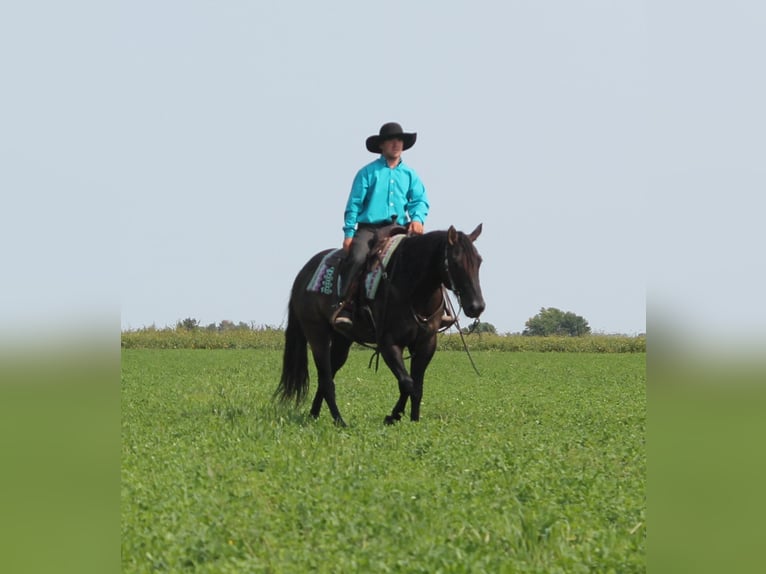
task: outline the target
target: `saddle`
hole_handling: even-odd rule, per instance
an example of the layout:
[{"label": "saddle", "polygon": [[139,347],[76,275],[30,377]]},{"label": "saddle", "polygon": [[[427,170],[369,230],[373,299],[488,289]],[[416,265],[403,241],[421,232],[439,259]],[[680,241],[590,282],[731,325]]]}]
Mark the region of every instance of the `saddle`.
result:
[{"label": "saddle", "polygon": [[406,236],[406,229],[400,226],[395,227],[402,230],[390,235],[380,236],[377,233],[373,246],[367,259],[366,272],[363,274],[364,294],[369,301],[374,299],[381,280],[385,273],[385,269],[392,255],[401,242]]},{"label": "saddle", "polygon": [[381,244],[385,243],[388,239],[397,235],[407,235],[407,228],[396,223],[391,223],[391,224],[380,227],[375,231],[375,237],[369,254],[373,255],[380,246]]},{"label": "saddle", "polygon": [[[386,265],[399,243],[406,236],[407,228],[396,224],[392,224],[377,229],[367,258],[367,262],[361,278],[364,284],[364,295],[369,301],[374,299]],[[316,292],[328,295],[337,294],[339,268],[346,254],[342,249],[336,249],[328,252],[320,261],[307,286],[307,291]],[[361,288],[356,293],[361,296]]]}]

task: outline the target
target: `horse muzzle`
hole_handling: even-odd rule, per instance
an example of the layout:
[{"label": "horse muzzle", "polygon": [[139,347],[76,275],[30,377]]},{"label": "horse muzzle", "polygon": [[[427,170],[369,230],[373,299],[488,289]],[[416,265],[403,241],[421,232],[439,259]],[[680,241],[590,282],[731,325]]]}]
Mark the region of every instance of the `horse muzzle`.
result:
[{"label": "horse muzzle", "polygon": [[470,318],[478,318],[482,314],[485,309],[485,303],[483,299],[476,299],[469,302],[465,301],[462,301],[464,313]]}]

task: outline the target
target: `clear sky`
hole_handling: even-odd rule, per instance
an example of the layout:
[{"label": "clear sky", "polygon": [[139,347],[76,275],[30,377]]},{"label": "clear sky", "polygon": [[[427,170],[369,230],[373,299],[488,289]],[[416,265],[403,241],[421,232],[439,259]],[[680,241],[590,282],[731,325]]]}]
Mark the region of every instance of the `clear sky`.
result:
[{"label": "clear sky", "polygon": [[[762,201],[764,156],[763,74],[754,72],[763,11],[734,1],[726,13],[703,5],[601,0],[583,2],[289,1],[274,2],[138,1],[109,4],[7,3],[0,15],[0,51],[5,74],[0,139],[3,154],[4,252],[11,272],[1,310],[4,322],[59,316],[64,320],[118,305],[122,329],[171,325],[189,316],[205,324],[227,320],[282,326],[293,276],[313,252],[341,244],[343,209],[355,171],[375,157],[364,149],[364,139],[390,120],[418,133],[418,142],[403,158],[421,174],[433,205],[425,228],[471,230],[480,222],[485,230],[476,244],[484,258],[481,277],[487,306],[483,319],[502,332],[517,332],[544,306],[583,315],[595,332],[636,334],[646,330],[647,285],[658,303],[693,314],[721,292],[714,284],[689,292],[689,287],[720,279],[707,265],[712,251],[724,265],[736,266],[713,231],[725,226],[738,238],[730,246],[763,242],[762,212],[738,207],[735,221],[723,216],[728,202]],[[740,303],[764,291],[763,262],[740,287]],[[736,301],[727,298],[717,312],[731,316]],[[744,23],[743,30],[726,20],[733,9]],[[761,324],[762,309],[745,318]],[[724,87],[707,75],[723,73]]]},{"label": "clear sky", "polygon": [[119,121],[136,168],[121,175],[122,276],[120,283],[123,328],[167,324],[192,316],[205,324],[223,319],[279,325],[284,321],[288,292],[295,273],[314,251],[340,245],[344,205],[355,171],[376,157],[365,150],[364,140],[388,120],[418,133],[418,144],[404,156],[424,180],[433,206],[426,229],[443,229],[451,225],[469,232],[480,222],[485,230],[477,245],[483,256],[482,281],[488,306],[484,319],[503,331],[519,331],[540,308],[553,306],[585,316],[594,330],[632,333],[645,331],[644,187],[641,172],[646,90],[644,19],[639,5],[599,2],[586,6],[488,2],[367,2],[297,2],[219,4],[194,2],[138,3],[124,9],[122,55],[127,72],[120,90],[126,113]]}]

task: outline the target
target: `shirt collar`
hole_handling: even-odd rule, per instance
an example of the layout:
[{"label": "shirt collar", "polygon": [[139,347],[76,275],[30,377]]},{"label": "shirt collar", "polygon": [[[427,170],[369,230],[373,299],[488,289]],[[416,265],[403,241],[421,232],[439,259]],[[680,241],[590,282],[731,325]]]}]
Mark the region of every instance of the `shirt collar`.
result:
[{"label": "shirt collar", "polygon": [[[379,157],[379,161],[386,167],[388,167],[387,161],[385,157],[381,154]],[[403,161],[404,160],[400,157],[399,161],[395,167],[389,169],[395,169],[399,167],[404,165]]]}]

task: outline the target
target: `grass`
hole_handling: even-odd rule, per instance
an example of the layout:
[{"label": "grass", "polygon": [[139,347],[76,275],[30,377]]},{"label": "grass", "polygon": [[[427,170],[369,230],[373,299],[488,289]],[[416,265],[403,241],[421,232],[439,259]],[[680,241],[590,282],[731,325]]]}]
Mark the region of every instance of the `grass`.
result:
[{"label": "grass", "polygon": [[316,422],[307,415],[308,405],[295,409],[270,403],[278,379],[282,353],[275,350],[126,350],[122,352],[122,563],[124,572],[575,572],[645,572],[645,429],[645,354],[473,352],[482,377],[475,376],[464,353],[439,352],[428,370],[420,423],[405,421],[390,428],[381,422],[396,400],[396,384],[386,368],[368,370],[369,352],[354,350],[337,379],[339,405],[349,428],[335,428],[326,409]]}]

